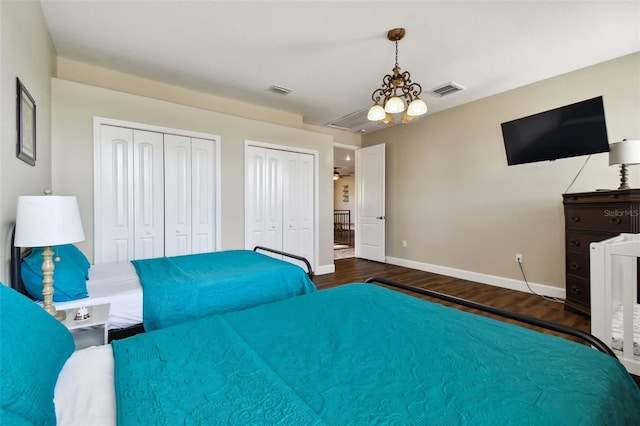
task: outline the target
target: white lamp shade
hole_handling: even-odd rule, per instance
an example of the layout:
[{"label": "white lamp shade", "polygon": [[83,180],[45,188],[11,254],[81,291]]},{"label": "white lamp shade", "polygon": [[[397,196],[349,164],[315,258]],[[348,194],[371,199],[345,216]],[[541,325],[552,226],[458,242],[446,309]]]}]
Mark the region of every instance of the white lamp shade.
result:
[{"label": "white lamp shade", "polygon": [[409,105],[407,109],[407,114],[410,116],[420,116],[426,113],[427,111],[427,106],[425,102],[420,99],[414,99]]},{"label": "white lamp shade", "polygon": [[20,196],[18,200],[15,231],[15,246],[20,247],[42,247],[74,243],[85,239],[77,200],[75,196]]},{"label": "white lamp shade", "polygon": [[388,113],[394,114],[395,113],[399,113],[405,110],[405,105],[401,98],[394,96],[389,99],[385,104],[384,110]]},{"label": "white lamp shade", "polygon": [[378,121],[382,119],[386,116],[386,113],[384,109],[381,105],[376,104],[370,108],[367,118],[371,121]]},{"label": "white lamp shade", "polygon": [[625,140],[610,144],[609,161],[609,165],[623,164],[627,165],[640,164],[640,140]]}]

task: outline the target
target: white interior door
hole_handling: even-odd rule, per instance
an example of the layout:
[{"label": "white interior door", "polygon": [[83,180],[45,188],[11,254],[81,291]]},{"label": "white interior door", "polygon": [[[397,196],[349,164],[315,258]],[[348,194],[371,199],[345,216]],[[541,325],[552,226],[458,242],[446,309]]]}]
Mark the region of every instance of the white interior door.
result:
[{"label": "white interior door", "polygon": [[165,209],[165,256],[174,256],[190,254],[191,250],[191,142],[189,137],[166,134],[164,142]]},{"label": "white interior door", "polygon": [[[315,203],[316,197],[315,176],[317,156],[311,153],[295,152],[284,149],[278,149],[272,145],[266,147],[250,144],[246,140],[245,149],[245,249],[251,249],[257,245],[283,251],[305,257],[313,265],[315,261],[316,208]],[[274,257],[282,257],[276,254],[264,253]],[[284,258],[293,263],[299,262]]]},{"label": "white interior door", "polygon": [[134,259],[145,259],[164,256],[164,187],[163,164],[163,133],[138,130],[133,130],[133,187],[134,199],[133,203],[134,229]]},{"label": "white interior door", "polygon": [[134,258],[134,219],[133,144],[133,130],[113,126],[103,125],[99,127],[100,135],[96,165],[96,178],[95,182],[97,206],[94,208],[96,228],[95,263],[100,263],[124,261]]},{"label": "white interior door", "polygon": [[385,159],[385,144],[381,144],[370,147],[360,149],[355,152],[356,164],[356,191],[357,195],[356,212],[355,255],[360,258],[381,262],[385,262]]},{"label": "white interior door", "polygon": [[266,227],[264,210],[265,210],[265,149],[252,146],[245,146],[245,249],[253,249],[256,245],[265,246],[265,231]]},{"label": "white interior door", "polygon": [[192,216],[192,242],[191,253],[202,253],[215,251],[216,232],[216,177],[215,173],[216,159],[215,143],[211,140],[196,138],[191,138],[191,174],[192,178],[191,191],[192,204],[191,208]]}]

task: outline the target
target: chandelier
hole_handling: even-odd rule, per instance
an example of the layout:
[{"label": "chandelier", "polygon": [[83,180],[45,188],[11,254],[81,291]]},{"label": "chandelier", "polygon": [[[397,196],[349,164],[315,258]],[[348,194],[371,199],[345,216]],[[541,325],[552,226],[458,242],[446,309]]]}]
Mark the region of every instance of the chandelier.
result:
[{"label": "chandelier", "polygon": [[397,28],[388,31],[387,38],[391,41],[395,42],[395,66],[393,69],[393,75],[388,74],[384,76],[382,86],[372,92],[372,98],[374,105],[370,108],[367,118],[372,121],[377,121],[381,124],[389,124],[395,122],[393,114],[402,113],[402,123],[408,123],[416,119],[427,112],[427,105],[419,97],[422,91],[420,84],[412,82],[410,74],[408,71],[401,72],[398,62],[398,41],[403,39],[405,32],[405,28]]}]

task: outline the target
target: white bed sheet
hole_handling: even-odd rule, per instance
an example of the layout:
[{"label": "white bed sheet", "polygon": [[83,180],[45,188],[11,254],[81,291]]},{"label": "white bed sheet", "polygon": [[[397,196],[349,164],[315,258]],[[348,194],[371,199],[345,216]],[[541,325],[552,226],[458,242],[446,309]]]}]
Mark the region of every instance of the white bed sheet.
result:
[{"label": "white bed sheet", "polygon": [[108,327],[110,329],[124,328],[143,323],[142,310],[143,300],[141,284],[135,268],[131,262],[115,262],[96,265],[92,265],[89,270],[89,278],[87,282],[87,290],[90,297],[67,302],[58,302],[54,303],[57,310],[69,309],[105,303],[111,303]]},{"label": "white bed sheet", "polygon": [[74,352],[65,364],[58,377],[55,389],[54,400],[57,422],[61,426],[89,425],[102,426],[116,426],[116,405],[114,381],[114,362],[112,349],[110,345],[95,346]]}]

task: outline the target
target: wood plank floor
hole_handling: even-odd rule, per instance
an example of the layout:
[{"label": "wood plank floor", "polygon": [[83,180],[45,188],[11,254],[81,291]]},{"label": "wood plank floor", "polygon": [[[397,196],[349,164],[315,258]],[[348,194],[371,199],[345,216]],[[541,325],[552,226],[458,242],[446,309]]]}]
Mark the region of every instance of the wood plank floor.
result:
[{"label": "wood plank floor", "polygon": [[[335,273],[315,276],[313,281],[320,290],[351,282],[361,282],[371,277],[379,277],[432,290],[481,303],[572,326],[590,332],[590,319],[584,315],[565,310],[563,304],[545,299],[540,296],[478,283],[398,266],[354,258],[335,260]],[[496,318],[495,316],[456,306],[457,308]],[[640,388],[640,377],[632,376],[638,385]],[[515,323],[514,321],[497,318],[504,321]],[[438,300],[438,303],[449,304]]]}]

